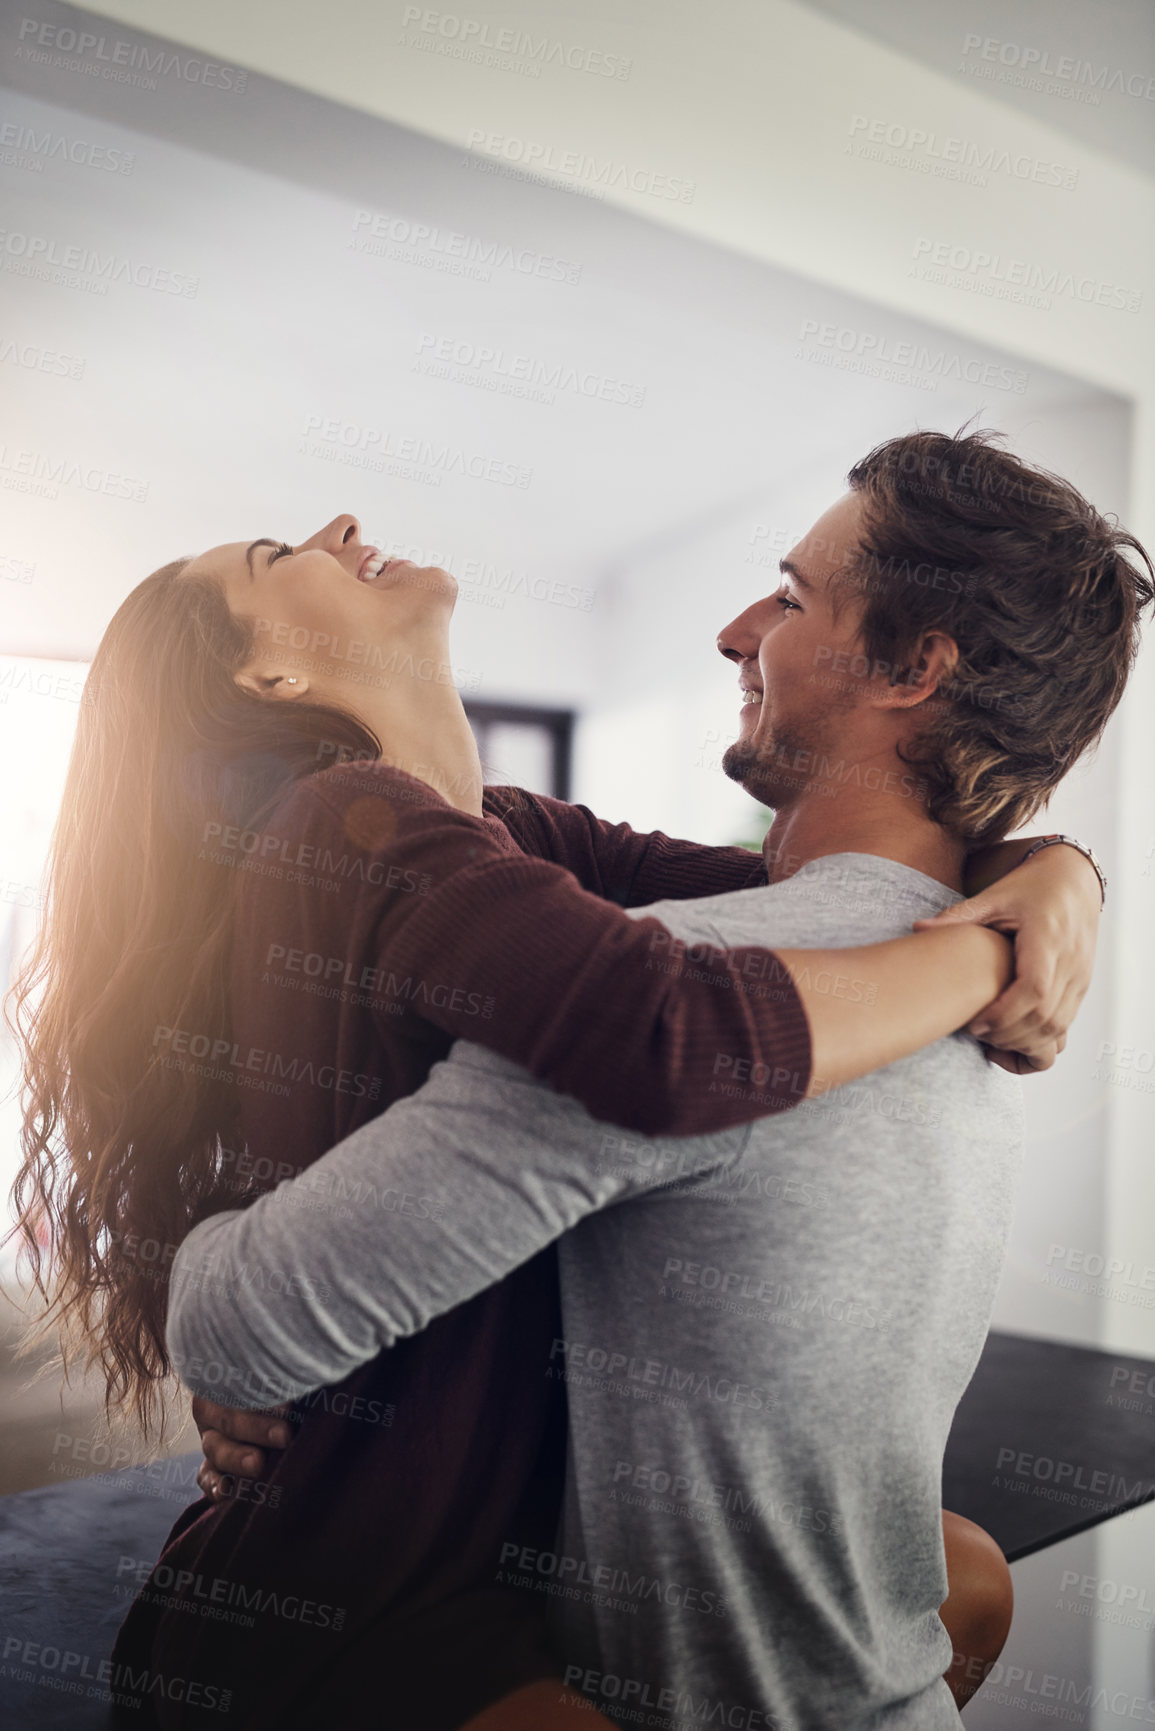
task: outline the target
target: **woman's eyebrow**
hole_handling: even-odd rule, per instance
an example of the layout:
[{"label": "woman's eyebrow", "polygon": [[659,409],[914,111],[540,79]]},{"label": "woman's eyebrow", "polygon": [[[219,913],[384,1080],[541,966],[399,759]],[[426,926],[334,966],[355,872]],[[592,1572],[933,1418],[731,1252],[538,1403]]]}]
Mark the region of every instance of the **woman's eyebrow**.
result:
[{"label": "woman's eyebrow", "polygon": [[247,549],[245,556],[251,579],[254,575],[252,563],[252,554],[257,547],[262,546],[274,547],[278,544],[270,538],[262,538],[254,541]]}]

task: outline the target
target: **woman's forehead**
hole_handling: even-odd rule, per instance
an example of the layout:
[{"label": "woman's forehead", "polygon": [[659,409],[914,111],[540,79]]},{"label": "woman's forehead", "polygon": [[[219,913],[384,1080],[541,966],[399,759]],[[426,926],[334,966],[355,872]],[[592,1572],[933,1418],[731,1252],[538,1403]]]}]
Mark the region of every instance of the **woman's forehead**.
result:
[{"label": "woman's forehead", "polygon": [[193,556],[185,570],[185,574],[214,576],[220,576],[239,566],[243,567],[245,550],[248,544],[243,542],[219,544]]}]

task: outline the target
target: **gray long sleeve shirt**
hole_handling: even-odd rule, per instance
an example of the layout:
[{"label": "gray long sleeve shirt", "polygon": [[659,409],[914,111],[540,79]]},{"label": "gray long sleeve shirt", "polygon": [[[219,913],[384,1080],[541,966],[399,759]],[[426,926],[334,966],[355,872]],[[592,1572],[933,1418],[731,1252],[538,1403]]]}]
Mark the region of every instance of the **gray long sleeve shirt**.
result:
[{"label": "gray long sleeve shirt", "polygon": [[[564,1512],[555,1552],[505,1551],[501,1576],[551,1595],[559,1663],[567,1685],[622,1724],[862,1731],[957,1731],[959,1719],[942,1677],[952,1649],[937,1613],[947,1589],[941,1530],[941,1460],[952,1416],[981,1352],[1003,1259],[1022,1140],[1020,1086],[961,1033],[789,1112],[711,1137],[647,1138],[613,1129],[506,1060],[461,1041],[423,1086],[246,1210],[215,1215],[189,1234],[174,1263],[167,1335],[177,1370],[190,1388],[236,1405],[264,1405],[332,1382],[559,1239],[564,1328],[551,1369],[566,1382],[572,1436]],[[894,938],[958,898],[939,882],[886,858],[847,853],[821,858],[783,884],[648,908],[710,968],[710,946],[830,947]],[[789,1079],[743,1075],[729,1053],[717,1054],[717,1086],[776,1093]],[[814,984],[870,1006],[871,981],[851,970]]]}]

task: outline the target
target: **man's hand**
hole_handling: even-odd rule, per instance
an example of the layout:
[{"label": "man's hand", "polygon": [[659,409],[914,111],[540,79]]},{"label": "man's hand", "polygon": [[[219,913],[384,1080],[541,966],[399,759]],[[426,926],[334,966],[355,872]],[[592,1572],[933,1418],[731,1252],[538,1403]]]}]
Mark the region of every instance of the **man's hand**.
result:
[{"label": "man's hand", "polygon": [[200,1396],[193,1396],[192,1413],[200,1433],[205,1459],[197,1472],[197,1483],[206,1496],[219,1501],[226,1495],[223,1479],[228,1476],[263,1477],[271,1464],[267,1451],[284,1449],[292,1439],[292,1431],[285,1417],[289,1410],[287,1405],[264,1412],[225,1408]]},{"label": "man's hand", "polygon": [[1017,1074],[1049,1069],[1065,1046],[1067,1033],[1090,983],[1100,920],[1101,890],[1094,868],[1077,850],[1059,843],[1043,850],[978,893],[931,919],[913,922],[916,930],[960,922],[981,923],[1014,936],[1015,977],[1010,986],[967,1025],[967,1031],[983,1040],[996,1064]]}]

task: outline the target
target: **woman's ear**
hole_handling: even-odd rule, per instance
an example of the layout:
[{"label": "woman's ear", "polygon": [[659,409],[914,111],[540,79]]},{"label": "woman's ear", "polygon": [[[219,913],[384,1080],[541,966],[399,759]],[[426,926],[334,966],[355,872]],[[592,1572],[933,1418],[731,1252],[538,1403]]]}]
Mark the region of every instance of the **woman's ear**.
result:
[{"label": "woman's ear", "polygon": [[261,698],[279,701],[289,701],[307,696],[309,689],[309,680],[303,673],[291,674],[270,668],[247,668],[236,675],[235,682],[239,687]]}]

